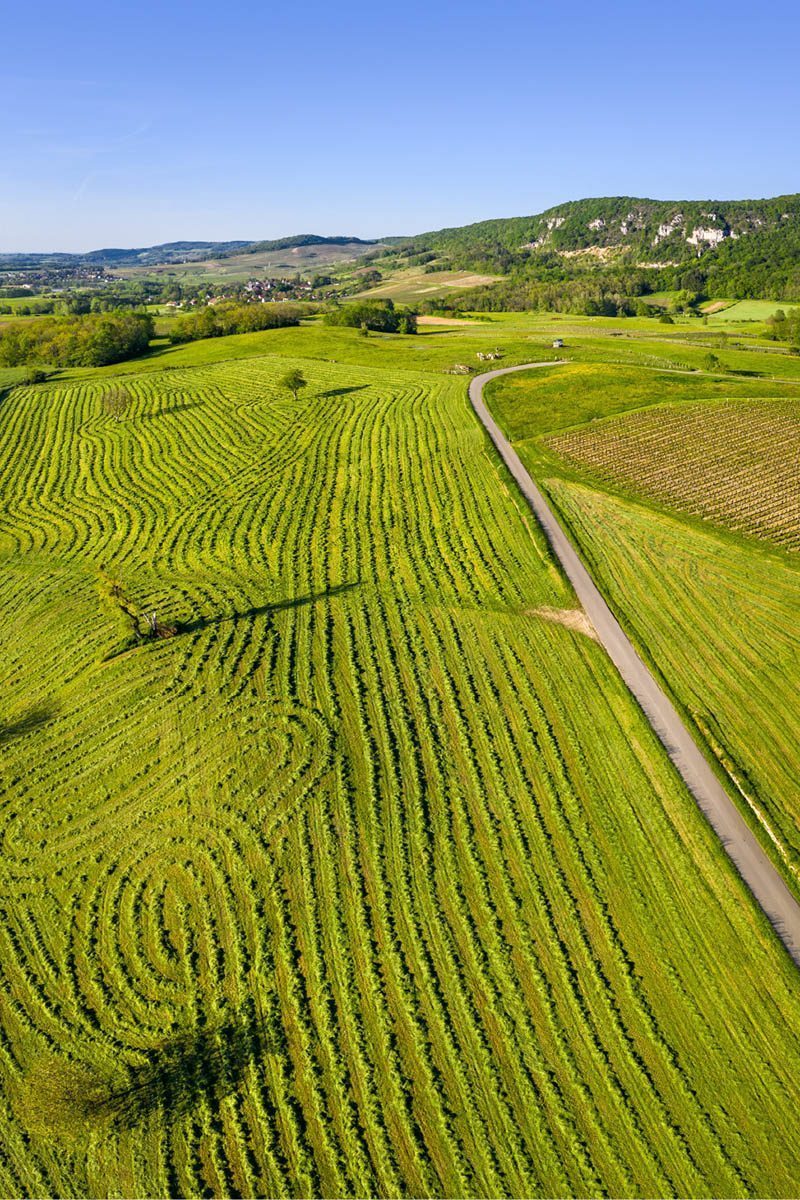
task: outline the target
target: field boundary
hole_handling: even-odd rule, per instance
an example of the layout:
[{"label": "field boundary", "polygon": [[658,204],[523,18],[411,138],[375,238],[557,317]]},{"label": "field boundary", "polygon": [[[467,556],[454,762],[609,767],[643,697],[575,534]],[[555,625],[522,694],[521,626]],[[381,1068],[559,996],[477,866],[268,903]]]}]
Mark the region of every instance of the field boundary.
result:
[{"label": "field boundary", "polygon": [[674,705],[619,624],[552,509],[484,403],[482,390],[489,381],[512,372],[556,365],[552,363],[531,363],[489,371],[472,379],[468,395],[473,408],[541,526],[553,552],[574,589],[603,646],[631,692],[698,805],[717,834],[728,856],[783,942],[796,965],[800,968],[800,906],[712,769]]}]

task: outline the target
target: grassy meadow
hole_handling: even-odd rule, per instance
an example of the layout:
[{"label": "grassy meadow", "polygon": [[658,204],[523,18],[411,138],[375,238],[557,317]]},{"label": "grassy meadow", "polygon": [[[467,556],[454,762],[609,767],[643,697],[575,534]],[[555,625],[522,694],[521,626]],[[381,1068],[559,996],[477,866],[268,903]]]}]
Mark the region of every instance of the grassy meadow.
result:
[{"label": "grassy meadow", "polygon": [[797,306],[787,302],[764,300],[739,300],[731,303],[727,306],[713,314],[713,321],[718,322],[764,322],[778,310],[788,311]]},{"label": "grassy meadow", "polygon": [[736,800],[797,892],[800,881],[800,794],[797,783],[800,714],[795,700],[800,684],[800,636],[796,625],[800,602],[800,568],[788,555],[783,559],[766,547],[722,538],[712,529],[687,526],[686,522],[570,481],[551,481],[548,489],[574,538],[589,561],[593,575],[641,649],[677,699]]},{"label": "grassy meadow", "polygon": [[[490,400],[552,492],[586,551],[613,580],[639,573],[639,593],[619,595],[619,609],[679,693],[687,669],[675,631],[702,600],[708,662],[747,607],[747,672],[727,701],[725,674],[687,696],[747,788],[756,788],[779,838],[797,847],[782,793],[795,740],[789,714],[774,716],[791,699],[795,568],[790,555],[626,499],[557,455],[544,436],[653,402],[687,406],[776,394],[763,377],[681,375],[708,351],[673,326],[660,339],[649,322],[493,315],[471,325],[371,337],[315,324],[165,348],[121,367],[63,371],[47,384],[0,391],[0,610],[1,982],[2,1132],[0,1191],[3,1195],[364,1196],[796,1196],[800,1011],[796,972],[596,641],[572,627],[575,600],[471,411],[464,381],[443,371],[498,344],[506,363],[553,360],[552,330],[565,338],[570,364],[496,384]],[[97,593],[100,567],[178,635],[131,647]],[[121,421],[104,411],[102,396],[122,383],[132,399]],[[770,690],[758,629],[768,636],[783,691]],[[309,381],[296,402],[279,381],[291,366]],[[800,383],[800,361],[779,355],[775,374]],[[764,356],[743,346],[740,370],[761,370]],[[748,726],[736,706],[745,693],[756,716]]]}]

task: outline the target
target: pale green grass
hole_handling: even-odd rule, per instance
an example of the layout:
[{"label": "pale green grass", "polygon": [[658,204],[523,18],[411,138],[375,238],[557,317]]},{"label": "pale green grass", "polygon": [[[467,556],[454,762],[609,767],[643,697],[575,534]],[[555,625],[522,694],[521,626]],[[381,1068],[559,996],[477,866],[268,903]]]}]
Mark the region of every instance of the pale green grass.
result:
[{"label": "pale green grass", "polygon": [[[800,661],[795,642],[800,525],[797,479],[799,397],[796,384],[775,385],[768,379],[679,374],[585,362],[494,381],[488,390],[490,405],[535,476],[545,480],[613,607],[690,716],[698,711],[708,752],[729,764],[728,787],[793,887],[798,885],[791,868],[800,864],[800,799],[794,784],[800,765],[792,728],[795,695],[800,686]],[[667,504],[688,514],[679,521],[657,510]],[[783,554],[754,544],[752,535],[777,543]],[[648,499],[647,507],[630,503],[636,495]],[[748,795],[766,823],[752,813]],[[726,527],[710,531],[708,519]]]},{"label": "pale green grass", "polygon": [[722,311],[709,316],[709,322],[720,323],[739,322],[743,321],[752,322],[756,321],[763,322],[778,310],[788,311],[796,306],[788,302],[764,300],[742,300],[733,303]]},{"label": "pale green grass", "polygon": [[[650,347],[635,346],[628,348],[627,362],[597,361],[609,343],[583,342],[570,350],[579,361],[569,362],[550,371],[513,374],[491,382],[485,391],[491,407],[515,442],[539,439],[543,435],[593,422],[603,422],[605,418],[661,405],[774,397],[783,394],[791,404],[800,401],[800,379],[776,386],[771,378],[716,375],[642,366],[640,360],[649,358]],[[740,352],[739,357],[748,363],[761,362],[762,356]],[[699,360],[707,350],[678,351]],[[661,354],[675,354],[675,349],[661,347]],[[794,361],[787,356],[779,361],[792,367]],[[537,443],[542,453],[547,451],[546,443]],[[587,428],[606,429],[606,423]],[[734,357],[729,350],[719,357]]]},{"label": "pale green grass", "polygon": [[373,252],[378,247],[352,243],[341,245],[313,245],[262,251],[194,262],[167,264],[159,266],[116,267],[114,273],[123,278],[143,280],[173,278],[182,282],[207,282],[215,280],[241,280],[260,277],[289,277],[298,272],[306,275],[318,272],[325,273],[342,265],[352,263],[367,253]]},{"label": "pale green grass", "polygon": [[[456,362],[465,362],[479,369],[478,352],[500,348],[505,356],[501,365],[560,358],[662,369],[701,370],[710,350],[719,356],[724,368],[766,378],[800,380],[800,358],[774,347],[717,345],[713,333],[695,321],[690,325],[661,326],[648,319],[583,318],[550,314],[475,314],[475,324],[445,328],[421,327],[418,337],[374,334],[364,339],[357,330],[327,327],[317,318],[297,327],[212,339],[175,347],[156,343],[148,357],[100,370],[102,374],[128,374],[206,364],[274,353],[365,366],[440,373]],[[61,379],[90,378],[95,373],[84,368],[60,372]],[[552,342],[556,335],[566,340],[564,350],[553,350]]]},{"label": "pale green grass", "polygon": [[408,304],[452,295],[454,290],[474,287],[495,282],[500,277],[464,271],[439,271],[427,273],[417,268],[399,270],[385,278],[379,283],[361,293],[362,297],[391,298],[394,302]]},{"label": "pale green grass", "polygon": [[667,290],[663,291],[650,293],[641,297],[642,301],[647,304],[660,308],[666,308],[674,302],[679,293],[677,290]]}]

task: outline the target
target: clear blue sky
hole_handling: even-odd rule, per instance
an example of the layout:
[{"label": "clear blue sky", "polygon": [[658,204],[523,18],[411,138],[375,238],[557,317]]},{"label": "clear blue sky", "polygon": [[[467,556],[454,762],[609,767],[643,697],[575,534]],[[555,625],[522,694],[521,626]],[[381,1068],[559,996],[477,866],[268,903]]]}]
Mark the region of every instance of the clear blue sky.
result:
[{"label": "clear blue sky", "polygon": [[796,1],[662,4],[621,2],[381,2],[166,0],[160,2],[7,0],[2,19],[3,104],[0,114],[0,250],[76,250],[187,239],[267,238],[300,232],[370,236],[411,233],[491,217],[533,213],[560,201],[590,195],[631,194],[664,198],[739,198],[800,191],[800,5]]}]

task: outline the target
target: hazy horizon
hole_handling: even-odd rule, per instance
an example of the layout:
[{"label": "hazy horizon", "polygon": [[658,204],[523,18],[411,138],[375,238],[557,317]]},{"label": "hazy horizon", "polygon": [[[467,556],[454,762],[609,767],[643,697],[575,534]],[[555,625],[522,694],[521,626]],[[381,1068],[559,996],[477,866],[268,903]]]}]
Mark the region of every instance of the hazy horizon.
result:
[{"label": "hazy horizon", "polygon": [[770,20],[754,25],[750,7],[736,0],[721,17],[710,6],[685,21],[668,21],[625,0],[608,13],[581,1],[567,12],[513,1],[490,14],[478,3],[405,6],[402,19],[356,0],[334,10],[320,4],[260,13],[236,3],[222,14],[207,1],[115,11],[90,0],[64,20],[61,7],[47,0],[42,6],[8,11],[5,22],[6,84],[17,113],[0,121],[0,161],[7,165],[0,196],[0,249],[5,252],[81,251],[189,240],[270,239],[303,232],[371,238],[409,234],[501,216],[531,214],[581,196],[627,194],[680,200],[754,198],[791,192],[798,167],[794,123],[800,93],[793,62],[800,16],[790,4],[772,6]]},{"label": "hazy horizon", "polygon": [[[148,243],[118,241],[82,246],[76,249],[54,246],[35,251],[27,247],[10,250],[0,243],[0,254],[28,253],[33,254],[66,253],[79,254],[120,249],[124,250],[143,249],[180,243],[208,243],[276,241],[295,236],[317,236],[329,238],[347,237],[354,241],[370,241],[379,242],[384,239],[402,237],[416,237],[436,230],[430,226],[423,229],[387,231],[376,237],[346,229],[323,231],[316,229],[295,229],[266,233],[258,232],[251,237],[234,232],[227,236],[211,237],[200,234],[193,236],[160,237]],[[710,196],[706,195],[648,196],[635,192],[613,193],[614,196],[625,195],[635,199],[662,203],[681,202],[706,202],[710,204],[720,204],[733,201],[751,201],[768,200],[795,193],[785,189],[762,196]],[[580,195],[561,198],[538,209],[521,212],[488,213],[471,221],[451,221],[437,228],[457,227],[486,220],[535,216],[548,209],[574,201],[607,198],[603,196]]]}]

